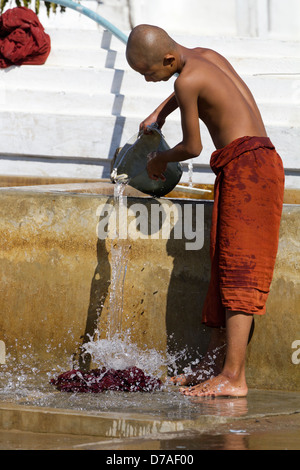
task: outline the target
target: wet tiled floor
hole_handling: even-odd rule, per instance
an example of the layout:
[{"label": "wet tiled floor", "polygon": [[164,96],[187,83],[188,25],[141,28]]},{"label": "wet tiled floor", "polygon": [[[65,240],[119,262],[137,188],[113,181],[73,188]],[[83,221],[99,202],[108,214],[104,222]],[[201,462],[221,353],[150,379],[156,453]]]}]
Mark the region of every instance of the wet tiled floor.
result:
[{"label": "wet tiled floor", "polygon": [[247,398],[191,398],[182,396],[176,388],[150,394],[140,393],[107,392],[100,394],[68,394],[51,390],[40,392],[30,392],[12,401],[8,395],[0,395],[0,449],[13,450],[17,449],[48,450],[62,449],[85,450],[173,450],[262,449],[279,449],[300,450],[300,393],[290,392],[250,390]]}]

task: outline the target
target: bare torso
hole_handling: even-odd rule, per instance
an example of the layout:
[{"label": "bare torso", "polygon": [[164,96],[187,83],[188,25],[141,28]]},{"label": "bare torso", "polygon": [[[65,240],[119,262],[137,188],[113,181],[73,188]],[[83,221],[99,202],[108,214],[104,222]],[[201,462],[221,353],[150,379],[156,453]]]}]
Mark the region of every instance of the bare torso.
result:
[{"label": "bare torso", "polygon": [[267,136],[265,128],[259,110],[253,97],[247,86],[227,60],[222,56],[213,50],[201,48],[194,49],[185,49],[185,63],[178,79],[180,87],[180,82],[184,83],[184,78],[187,77],[196,88],[198,95],[198,108],[199,118],[204,122],[208,129],[216,148],[221,148],[238,138],[244,136]]}]

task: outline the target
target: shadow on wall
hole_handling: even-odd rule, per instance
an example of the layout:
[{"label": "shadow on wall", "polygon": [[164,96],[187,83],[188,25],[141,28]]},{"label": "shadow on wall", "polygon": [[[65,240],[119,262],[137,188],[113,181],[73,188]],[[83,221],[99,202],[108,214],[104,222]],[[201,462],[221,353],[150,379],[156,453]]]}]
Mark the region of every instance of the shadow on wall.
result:
[{"label": "shadow on wall", "polygon": [[[92,340],[98,330],[98,324],[109,290],[111,275],[111,268],[109,260],[109,254],[107,250],[105,240],[99,239],[98,237],[97,246],[97,265],[92,279],[90,293],[90,298],[84,334],[81,339],[82,341],[82,345]],[[80,370],[87,371],[90,369],[91,361],[91,357],[88,353],[83,354],[84,351],[81,346],[79,353],[78,362]],[[76,360],[76,354],[73,359]]]},{"label": "shadow on wall", "polygon": [[[209,240],[210,234],[211,204],[204,204],[204,244],[202,248],[195,250],[186,250],[187,237],[175,240],[172,233],[167,245],[167,249],[168,255],[173,257],[173,267],[168,290],[166,314],[167,345],[170,354],[175,354],[182,351],[186,352],[179,356],[176,366],[179,372],[193,361],[200,358],[206,351],[210,336],[208,328],[204,327],[201,322],[202,316],[202,310],[209,283],[210,275]],[[195,223],[195,218],[193,218],[193,233],[197,230]],[[197,203],[192,203],[194,210]]]},{"label": "shadow on wall", "polygon": [[[197,250],[186,250],[187,237],[183,237],[179,239],[174,239],[174,228],[171,232],[169,239],[165,240],[165,258],[170,257],[174,260],[169,278],[167,290],[162,284],[157,271],[158,258],[153,258],[147,276],[150,276],[152,285],[157,282],[157,292],[161,289],[166,290],[167,294],[166,304],[166,311],[161,313],[165,318],[168,352],[173,355],[184,350],[185,354],[180,354],[176,366],[179,372],[192,361],[205,353],[209,339],[209,332],[201,323],[201,313],[208,286],[210,273],[209,252],[209,237],[211,214],[211,204],[204,204],[204,246]],[[105,302],[109,292],[113,268],[110,264],[110,257],[105,240],[97,239],[97,265],[91,282],[90,299],[84,334],[82,338],[82,345],[92,339],[95,335],[98,329]],[[91,357],[82,353],[82,348],[79,357],[79,366],[81,370],[89,370],[91,363]],[[150,205],[157,204],[161,206],[160,200],[152,199]],[[193,218],[193,231],[197,230],[195,218]],[[127,266],[129,270],[134,270],[134,265],[130,266],[130,258]],[[194,209],[199,202],[189,202]],[[136,201],[127,200],[128,207]],[[160,231],[163,221],[161,217],[159,227]],[[147,311],[148,317],[152,315],[152,311]],[[143,304],[152,305],[150,301]],[[140,252],[143,253],[143,244]],[[138,231],[142,226],[137,226]],[[132,273],[136,277],[138,273]],[[148,218],[148,229],[150,223]],[[142,244],[144,240],[139,240]],[[157,256],[161,256],[158,251]]]}]

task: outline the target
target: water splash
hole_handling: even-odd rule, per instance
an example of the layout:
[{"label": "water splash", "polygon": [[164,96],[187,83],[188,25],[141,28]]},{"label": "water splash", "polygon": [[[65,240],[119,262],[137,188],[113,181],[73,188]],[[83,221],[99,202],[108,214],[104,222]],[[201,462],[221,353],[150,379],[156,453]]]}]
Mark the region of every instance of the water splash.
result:
[{"label": "water splash", "polygon": [[215,376],[216,374],[216,369],[215,367],[217,358],[221,353],[223,356],[222,350],[227,346],[225,344],[216,347],[205,354],[206,355],[195,360],[191,361],[189,365],[183,369],[183,375],[190,378],[194,377],[196,382],[203,382]]},{"label": "water splash", "polygon": [[143,349],[133,343],[130,337],[130,331],[120,334],[115,334],[112,338],[106,339],[93,340],[83,345],[86,354],[90,354],[93,362],[99,368],[104,367],[119,370],[134,367],[141,369],[148,375],[159,377],[166,374],[168,368],[174,368],[178,358],[185,354],[184,350],[175,354],[170,354],[167,352],[161,352],[153,348],[146,347]]},{"label": "water splash", "polygon": [[189,187],[193,187],[193,163],[191,160],[188,164],[188,185]]},{"label": "water splash", "polygon": [[116,213],[116,237],[111,243],[111,277],[109,299],[108,322],[107,339],[100,339],[90,338],[90,341],[82,345],[82,354],[90,356],[94,367],[118,370],[129,369],[133,367],[140,369],[150,376],[160,377],[165,373],[168,361],[174,362],[173,358],[154,349],[146,347],[143,350],[131,341],[130,331],[124,332],[122,327],[124,291],[124,286],[129,258],[129,254],[131,246],[127,239],[119,238],[123,228],[118,225],[124,220],[122,213],[125,204],[124,193],[127,183],[123,181],[116,181],[114,188],[114,205]]},{"label": "water splash", "polygon": [[148,375],[156,377],[161,377],[166,374],[167,369],[176,370],[176,363],[179,357],[183,357],[187,352],[181,351],[176,354],[163,353],[147,346],[143,349],[134,344],[131,339],[130,330],[126,332],[122,330],[124,287],[129,258],[129,254],[131,246],[128,240],[119,237],[122,232],[122,228],[119,224],[124,220],[122,213],[125,204],[124,193],[128,181],[116,180],[114,187],[114,205],[116,212],[116,237],[111,244],[111,278],[109,300],[108,323],[107,339],[100,339],[90,338],[90,341],[82,345],[83,356],[85,354],[90,356],[93,364],[98,368],[104,367],[107,369],[122,370],[136,367],[142,370]]}]

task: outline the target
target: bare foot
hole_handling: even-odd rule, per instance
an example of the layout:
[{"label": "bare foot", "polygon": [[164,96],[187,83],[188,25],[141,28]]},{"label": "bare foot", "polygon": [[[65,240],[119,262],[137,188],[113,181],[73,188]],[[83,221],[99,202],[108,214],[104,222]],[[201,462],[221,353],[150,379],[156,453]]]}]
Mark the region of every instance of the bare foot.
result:
[{"label": "bare foot", "polygon": [[191,367],[191,370],[181,375],[175,376],[170,379],[171,383],[182,386],[193,385],[199,384],[206,381],[211,378],[216,376],[221,373],[224,361],[225,353],[225,344],[210,351],[208,351],[201,361],[196,365]]},{"label": "bare foot", "polygon": [[180,389],[181,393],[187,396],[208,397],[222,397],[226,396],[235,397],[243,397],[247,395],[248,389],[245,379],[241,379],[231,378],[226,375],[222,373],[219,375],[193,387]]}]

